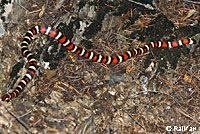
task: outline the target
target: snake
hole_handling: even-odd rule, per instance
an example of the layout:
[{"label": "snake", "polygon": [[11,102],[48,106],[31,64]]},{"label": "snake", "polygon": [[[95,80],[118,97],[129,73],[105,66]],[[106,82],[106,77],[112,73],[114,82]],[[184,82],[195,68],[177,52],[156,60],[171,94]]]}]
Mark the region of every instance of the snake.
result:
[{"label": "snake", "polygon": [[31,28],[27,31],[21,44],[21,49],[23,57],[27,58],[28,64],[28,68],[25,74],[19,82],[16,87],[13,91],[9,92],[2,96],[2,101],[6,101],[8,102],[14,98],[19,96],[20,93],[22,93],[25,87],[33,78],[36,72],[38,67],[37,65],[37,61],[34,55],[29,48],[31,43],[33,39],[33,36],[40,33],[40,34],[48,36],[56,40],[62,44],[68,51],[76,54],[80,56],[88,59],[94,62],[102,63],[107,64],[118,64],[126,61],[134,56],[138,56],[144,54],[148,52],[153,48],[173,48],[181,46],[188,44],[190,45],[198,43],[196,42],[198,41],[194,38],[190,37],[175,41],[154,41],[147,43],[142,47],[138,48],[132,48],[124,52],[123,54],[114,56],[107,56],[85,49],[74,44],[70,40],[70,39],[61,32],[58,30],[46,25],[38,25]]}]

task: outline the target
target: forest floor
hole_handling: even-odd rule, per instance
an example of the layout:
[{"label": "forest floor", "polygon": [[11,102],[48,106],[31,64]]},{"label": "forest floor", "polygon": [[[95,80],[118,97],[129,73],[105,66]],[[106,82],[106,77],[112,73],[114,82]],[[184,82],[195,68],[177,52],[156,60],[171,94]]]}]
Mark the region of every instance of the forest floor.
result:
[{"label": "forest floor", "polygon": [[[188,46],[183,46],[175,48],[156,48],[145,54],[140,56],[134,57],[127,61],[116,65],[107,65],[92,62],[77,55],[69,52],[56,41],[49,37],[42,35],[36,35],[30,47],[39,63],[39,67],[35,77],[25,88],[25,90],[19,96],[8,103],[0,101],[0,134],[11,133],[20,134],[25,133],[78,134],[104,134],[132,134],[137,133],[141,134],[150,133],[200,133],[200,44],[194,47]],[[169,2],[162,0],[158,1],[152,5],[144,0],[142,5],[137,4],[131,0],[100,0],[81,1],[73,0],[60,1],[48,0],[28,0],[17,3],[13,3],[12,12],[8,17],[5,24],[5,35],[1,38],[0,47],[1,58],[0,63],[0,94],[2,95],[15,86],[26,72],[27,62],[21,55],[20,44],[27,30],[33,26],[43,24],[51,26],[59,30],[67,36],[74,44],[92,51],[106,55],[119,55],[131,48],[139,48],[152,41],[174,41],[182,39],[186,37],[192,37],[200,33],[200,4],[191,3],[180,0],[173,0]]]}]

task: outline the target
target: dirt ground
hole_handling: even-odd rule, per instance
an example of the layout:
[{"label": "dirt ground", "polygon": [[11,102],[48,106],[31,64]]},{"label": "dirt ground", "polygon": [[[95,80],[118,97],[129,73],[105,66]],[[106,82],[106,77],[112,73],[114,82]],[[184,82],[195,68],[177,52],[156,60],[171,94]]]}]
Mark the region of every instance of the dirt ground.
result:
[{"label": "dirt ground", "polygon": [[[99,63],[95,63],[69,52],[56,41],[49,37],[42,35],[36,35],[30,48],[34,53],[39,63],[39,67],[35,77],[25,88],[24,92],[8,103],[0,101],[0,134],[24,134],[28,133],[39,134],[132,134],[146,134],[171,133],[176,134],[189,133],[200,134],[200,44],[192,46],[184,46],[170,49],[166,48],[158,48],[152,49],[149,53],[136,57],[117,65],[106,65]],[[26,72],[27,62],[21,55],[20,44],[27,30],[33,26],[43,24],[51,26],[59,30],[67,36],[74,44],[92,51],[106,55],[118,55],[130,48],[138,48],[143,46],[150,41],[172,41],[194,36],[200,33],[200,5],[198,1],[188,2],[180,0],[162,0],[154,1],[152,5],[148,0],[144,0],[142,5],[137,3],[133,0],[47,0],[19,0],[13,3],[12,11],[4,22],[5,33],[0,42],[0,90],[1,96],[11,89],[14,88]]]}]

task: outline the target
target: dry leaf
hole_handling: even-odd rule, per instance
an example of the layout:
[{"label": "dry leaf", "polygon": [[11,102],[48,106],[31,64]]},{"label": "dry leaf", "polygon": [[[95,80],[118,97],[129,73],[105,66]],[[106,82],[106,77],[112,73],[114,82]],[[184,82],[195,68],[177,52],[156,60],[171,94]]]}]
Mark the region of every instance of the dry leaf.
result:
[{"label": "dry leaf", "polygon": [[191,76],[187,75],[186,76],[185,74],[183,79],[186,83],[187,82],[191,83],[192,79]]}]

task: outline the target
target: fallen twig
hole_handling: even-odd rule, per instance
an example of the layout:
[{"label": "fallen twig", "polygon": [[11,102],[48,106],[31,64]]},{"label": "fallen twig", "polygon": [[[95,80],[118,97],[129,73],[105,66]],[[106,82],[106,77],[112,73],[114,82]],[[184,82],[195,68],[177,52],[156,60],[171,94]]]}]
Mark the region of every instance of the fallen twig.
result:
[{"label": "fallen twig", "polygon": [[9,114],[15,118],[30,134],[32,134],[31,130],[30,129],[27,124],[24,123],[20,118],[21,117],[18,117],[7,108],[4,104],[0,102],[1,105],[7,110]]},{"label": "fallen twig", "polygon": [[185,2],[196,4],[200,4],[200,2],[193,1],[187,0],[182,0]]}]

